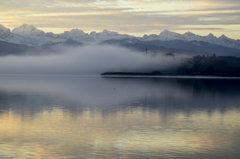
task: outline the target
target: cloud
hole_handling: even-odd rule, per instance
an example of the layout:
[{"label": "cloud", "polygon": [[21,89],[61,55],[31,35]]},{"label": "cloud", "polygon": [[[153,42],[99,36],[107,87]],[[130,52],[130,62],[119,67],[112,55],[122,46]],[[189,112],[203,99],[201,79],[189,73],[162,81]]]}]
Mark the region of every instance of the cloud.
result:
[{"label": "cloud", "polygon": [[[169,29],[178,31],[178,28],[190,26],[189,28],[192,28],[197,25],[214,25],[214,28],[220,28],[219,25],[224,25],[219,32],[219,35],[222,30],[226,30],[223,33],[229,36],[229,32],[236,30],[240,27],[240,22],[238,17],[240,16],[240,0],[183,0],[179,1],[175,0],[123,0],[119,1],[115,0],[53,0],[40,0],[36,1],[26,0],[13,0],[9,1],[0,1],[0,20],[2,24],[8,27],[13,28],[23,24],[24,23],[32,24],[43,29],[46,28],[52,28],[52,31],[57,30],[60,28],[69,28],[67,29],[78,28],[87,31],[108,29],[135,35],[144,34],[158,33],[164,29]],[[236,32],[234,36],[230,36],[235,39],[239,38],[240,33]],[[235,27],[229,27],[229,25],[235,25]],[[205,27],[209,29],[213,27]],[[212,30],[208,30],[209,33]]]}]

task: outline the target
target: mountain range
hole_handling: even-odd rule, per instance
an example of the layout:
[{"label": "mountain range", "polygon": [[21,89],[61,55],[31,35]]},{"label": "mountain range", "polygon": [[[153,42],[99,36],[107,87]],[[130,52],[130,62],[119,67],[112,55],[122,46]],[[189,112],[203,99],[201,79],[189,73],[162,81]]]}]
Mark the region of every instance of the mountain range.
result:
[{"label": "mountain range", "polygon": [[98,44],[103,44],[116,45],[129,48],[135,50],[141,51],[145,51],[147,47],[150,52],[156,52],[154,53],[163,52],[181,53],[204,54],[202,53],[210,54],[215,53],[219,55],[240,56],[240,40],[236,40],[228,38],[224,35],[217,37],[210,33],[210,34],[206,36],[202,36],[189,32],[184,33],[186,34],[181,34],[165,30],[158,34],[145,35],[142,37],[138,37],[134,36],[111,31],[107,30],[103,30],[102,32],[96,32],[94,31],[89,34],[81,30],[77,29],[73,29],[70,31],[65,31],[59,34],[55,34],[50,32],[46,33],[43,31],[38,29],[32,25],[23,24],[22,26],[13,29],[12,31],[0,24],[0,47],[2,54],[7,54],[13,52],[14,49],[8,48],[7,46],[17,47],[21,48],[22,52],[30,51],[34,48],[49,48],[54,46],[58,46],[67,45],[76,46]]}]

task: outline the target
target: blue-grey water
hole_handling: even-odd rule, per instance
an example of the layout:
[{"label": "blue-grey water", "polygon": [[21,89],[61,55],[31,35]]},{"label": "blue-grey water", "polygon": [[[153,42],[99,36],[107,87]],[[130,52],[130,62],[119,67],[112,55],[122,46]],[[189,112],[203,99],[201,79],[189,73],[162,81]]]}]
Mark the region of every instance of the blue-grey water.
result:
[{"label": "blue-grey water", "polygon": [[99,159],[105,158],[114,159],[163,159],[167,158],[176,159],[240,159],[240,80],[236,79],[189,79],[159,78],[102,78],[98,76],[54,76],[32,75],[0,75],[0,158],[7,159],[55,158]]}]

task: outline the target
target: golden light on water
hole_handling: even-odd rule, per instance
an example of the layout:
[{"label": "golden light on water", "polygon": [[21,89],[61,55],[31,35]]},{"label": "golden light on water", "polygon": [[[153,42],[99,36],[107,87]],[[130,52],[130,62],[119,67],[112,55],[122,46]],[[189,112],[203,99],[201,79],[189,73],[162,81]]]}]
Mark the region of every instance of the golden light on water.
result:
[{"label": "golden light on water", "polygon": [[[103,114],[98,110],[86,110],[75,116],[66,110],[58,108],[50,110],[44,110],[34,115],[27,113],[22,115],[20,111],[11,110],[3,112],[0,116],[0,141],[4,143],[1,144],[0,153],[9,156],[17,156],[21,158],[33,157],[62,156],[70,157],[80,153],[84,156],[94,157],[96,155],[103,157],[106,155],[112,155],[115,153],[125,152],[125,155],[131,155],[132,152],[147,153],[151,153],[157,155],[166,153],[170,151],[177,151],[186,154],[193,152],[201,152],[227,149],[234,138],[230,137],[235,133],[239,131],[240,122],[235,122],[239,117],[239,111],[235,110],[228,111],[223,114],[218,111],[213,112],[210,116],[207,112],[202,111],[194,113],[189,116],[180,112],[177,112],[169,116],[164,116],[158,112],[147,111],[139,108],[122,111],[120,110],[113,113]],[[225,136],[228,136],[228,142],[225,142]],[[220,129],[223,133],[218,133]]]}]

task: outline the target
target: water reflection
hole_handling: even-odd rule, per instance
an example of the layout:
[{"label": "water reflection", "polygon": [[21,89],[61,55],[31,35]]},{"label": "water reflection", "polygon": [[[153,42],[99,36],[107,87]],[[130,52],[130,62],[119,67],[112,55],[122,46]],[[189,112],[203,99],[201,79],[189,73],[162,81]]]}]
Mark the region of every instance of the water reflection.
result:
[{"label": "water reflection", "polygon": [[92,76],[25,76],[1,75],[0,80],[0,158],[124,158],[221,158],[239,158],[240,138],[239,130],[240,126],[239,116],[240,112],[240,80],[184,79],[137,79],[117,79],[103,78]]}]

